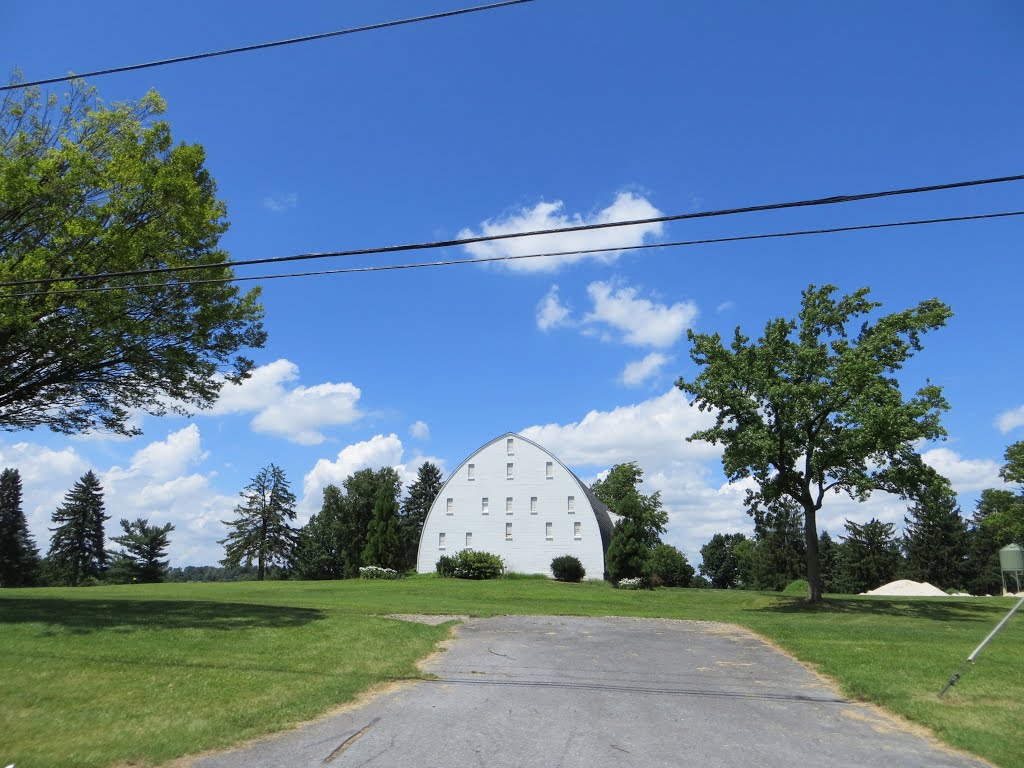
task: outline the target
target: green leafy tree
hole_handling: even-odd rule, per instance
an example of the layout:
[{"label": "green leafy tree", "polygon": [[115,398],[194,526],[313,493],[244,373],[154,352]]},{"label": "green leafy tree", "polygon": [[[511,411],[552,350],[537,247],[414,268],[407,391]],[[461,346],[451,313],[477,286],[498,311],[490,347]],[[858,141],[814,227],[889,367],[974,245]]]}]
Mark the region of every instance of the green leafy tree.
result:
[{"label": "green leafy tree", "polygon": [[713,588],[724,589],[741,587],[741,561],[736,552],[737,547],[741,547],[742,543],[749,541],[745,535],[741,533],[733,534],[715,534],[710,541],[701,548],[702,563],[699,567],[700,573],[708,579]]},{"label": "green leafy tree", "polygon": [[407,494],[401,506],[400,530],[403,546],[403,569],[415,567],[421,533],[427,515],[443,484],[441,470],[431,462],[424,462],[419,468],[416,480],[408,487]]},{"label": "green leafy tree", "polygon": [[257,562],[257,580],[264,580],[268,566],[289,567],[295,545],[297,532],[288,524],[295,519],[295,495],[291,492],[284,471],[273,463],[259,472],[240,494],[245,500],[234,509],[237,517],[234,521],[221,521],[230,529],[226,538],[217,542],[225,547],[225,558],[220,561],[222,565],[233,567],[244,563],[247,567]]},{"label": "green leafy tree", "polygon": [[344,578],[358,578],[360,566],[371,564],[363,561],[362,554],[366,546],[369,528],[377,501],[383,491],[393,499],[398,500],[402,483],[393,467],[384,467],[376,471],[369,469],[360,470],[349,476],[343,483],[345,494],[340,511],[338,530],[339,546],[342,557]]},{"label": "green leafy tree", "polygon": [[915,445],[945,435],[938,418],[949,407],[938,386],[927,384],[906,400],[894,375],[921,347],[922,334],[943,326],[953,313],[938,299],[925,300],[913,308],[870,321],[863,319],[881,305],[868,299],[869,288],[835,299],[836,286],[810,287],[804,291],[798,318],[769,320],[760,339],[753,343],[736,328],[731,345],[725,347],[719,334],[689,333],[692,359],[701,370],[695,380],[678,379],[677,386],[692,396],[700,409],[715,411],[715,425],[688,437],[723,445],[723,469],[731,482],[752,476],[759,488],[749,494],[748,501],[769,504],[788,497],[802,509],[810,601],[822,599],[816,518],[827,494],[844,492],[860,501],[879,489],[909,497],[919,485],[923,466]]},{"label": "green leafy tree", "polygon": [[659,543],[668,521],[668,514],[663,510],[659,492],[650,495],[640,494],[639,487],[643,477],[643,471],[635,461],[613,466],[605,478],[594,483],[591,488],[597,498],[606,504],[610,510],[621,518],[614,526],[605,559],[607,576],[614,581],[648,575],[647,560],[651,552]]},{"label": "green leafy tree", "polygon": [[324,489],[321,510],[312,516],[299,533],[294,560],[294,567],[297,575],[303,579],[344,579],[344,563],[340,535],[340,523],[345,500],[341,489],[332,484]]},{"label": "green leafy tree", "polygon": [[647,565],[652,581],[657,585],[669,587],[689,587],[695,572],[684,554],[674,546],[666,544],[659,544],[652,549],[649,555]]},{"label": "green leafy tree", "polygon": [[54,578],[62,583],[77,586],[87,579],[102,579],[108,567],[108,554],[105,548],[104,522],[110,518],[105,512],[102,488],[96,475],[90,470],[79,480],[65,496],[63,505],[54,512],[51,519],[57,527],[52,529],[51,545],[47,558],[47,565]]},{"label": "green leafy tree", "polygon": [[802,513],[799,507],[788,498],[782,498],[766,509],[759,505],[750,511],[754,519],[755,540],[752,552],[750,584],[755,589],[781,591],[792,581],[806,578],[806,565],[805,548],[802,532]]},{"label": "green leafy tree", "polygon": [[[166,103],[153,91],[134,103],[103,104],[82,82],[74,82],[63,98],[31,88],[4,96],[0,108],[0,283],[40,280],[45,282],[7,288],[0,312],[0,429],[13,430],[44,426],[65,434],[100,428],[125,435],[139,432],[127,419],[136,409],[159,415],[211,406],[224,383],[246,377],[254,364],[236,352],[265,343],[257,289],[243,295],[229,280],[228,255],[217,244],[228,225],[200,145],[174,144],[168,124],[159,119]],[[198,266],[200,271],[116,276],[125,271]],[[142,284],[145,288],[66,293],[77,288],[112,288]],[[186,286],[185,280],[198,276],[216,281]],[[84,280],[75,276],[101,273],[107,276]]]},{"label": "green leafy tree", "polygon": [[896,579],[901,570],[902,560],[894,524],[873,519],[862,525],[846,520],[845,525],[847,533],[840,547],[840,574],[839,581],[843,592],[856,594],[874,589]]},{"label": "green leafy tree", "polygon": [[1016,494],[1006,490],[986,490],[987,497],[983,496],[984,506],[979,505],[977,518],[980,525],[1002,546],[1013,543],[1024,544],[1024,440],[1010,445],[1004,454],[1005,464],[1000,470],[1001,477],[1008,483],[1015,483],[1021,486]]},{"label": "green leafy tree", "polygon": [[378,492],[373,511],[373,515],[368,526],[366,544],[361,554],[363,564],[398,570],[403,568],[404,554],[399,529],[399,505],[391,488],[382,487]]},{"label": "green leafy tree", "polygon": [[908,577],[917,581],[927,582],[943,589],[962,587],[968,574],[967,565],[969,550],[967,524],[961,513],[952,489],[944,479],[939,478],[934,486],[921,496],[909,510],[909,517],[905,518],[903,544],[906,560],[906,573]]},{"label": "green leafy tree", "polygon": [[150,525],[148,519],[138,518],[134,521],[123,519],[119,520],[124,535],[111,539],[124,549],[115,554],[111,566],[111,575],[121,582],[158,583],[164,581],[168,570],[169,562],[166,558],[170,532],[174,530],[173,524],[168,523],[163,526]]},{"label": "green leafy tree", "polygon": [[22,488],[20,474],[17,469],[7,468],[0,475],[0,587],[12,587],[32,585],[36,580],[39,564],[38,550],[29,531],[26,517],[22,508]]}]

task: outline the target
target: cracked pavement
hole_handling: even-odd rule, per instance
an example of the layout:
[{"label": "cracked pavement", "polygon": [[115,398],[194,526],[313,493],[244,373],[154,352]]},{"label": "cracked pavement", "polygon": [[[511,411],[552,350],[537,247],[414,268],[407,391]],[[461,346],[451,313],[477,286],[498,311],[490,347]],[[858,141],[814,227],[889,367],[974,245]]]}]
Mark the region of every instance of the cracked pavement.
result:
[{"label": "cracked pavement", "polygon": [[785,768],[813,764],[832,767],[983,768],[984,762],[950,752],[871,708],[848,701],[799,664],[737,626],[656,619],[507,616],[488,619],[468,619],[455,629],[454,639],[422,665],[438,679],[404,685],[381,694],[361,705],[232,751],[195,759],[193,768],[353,768],[357,766],[437,768],[538,766],[572,768],[679,766]]}]

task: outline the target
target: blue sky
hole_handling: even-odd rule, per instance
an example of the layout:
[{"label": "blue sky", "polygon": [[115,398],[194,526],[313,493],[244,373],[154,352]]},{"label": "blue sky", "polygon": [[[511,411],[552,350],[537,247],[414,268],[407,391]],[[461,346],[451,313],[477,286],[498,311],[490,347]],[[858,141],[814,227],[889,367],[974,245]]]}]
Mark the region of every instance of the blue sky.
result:
[{"label": "blue sky", "polygon": [[[509,229],[689,212],[1022,173],[1024,166],[1024,7],[1015,2],[707,3],[542,0],[521,6],[312,43],[94,79],[106,101],[137,99],[152,87],[165,96],[175,139],[203,144],[233,225],[222,241],[235,260],[412,242]],[[685,330],[758,333],[768,317],[792,316],[807,284],[831,282],[847,292],[866,285],[889,312],[938,296],[956,312],[948,327],[930,335],[903,378],[910,390],[929,378],[946,389],[948,442],[922,447],[931,463],[951,477],[968,515],[981,488],[994,486],[1005,445],[1024,438],[1020,304],[1023,221],[1005,220],[626,253],[616,256],[267,281],[263,288],[269,338],[252,381],[194,419],[142,417],[143,436],[128,440],[99,435],[66,438],[41,431],[0,434],[0,462],[21,469],[32,528],[45,551],[49,516],[72,483],[90,467],[102,476],[112,519],[141,516],[174,524],[173,564],[213,563],[239,490],[266,463],[282,465],[299,497],[302,521],[319,507],[321,487],[365,466],[398,465],[409,479],[426,457],[450,470],[477,447],[505,431],[523,432],[590,479],[616,462],[638,460],[672,514],[668,539],[692,557],[715,531],[750,530],[740,489],[724,486],[716,448],[683,440],[706,421],[672,385],[677,376],[693,377]],[[457,8],[455,2],[180,2],[170,6],[105,1],[8,4],[0,28],[0,62],[32,79],[297,36]],[[983,213],[1021,208],[1023,183],[601,233],[567,241],[595,247]],[[819,518],[835,535],[845,518],[902,521],[904,504],[879,496],[863,506],[835,496]],[[448,249],[439,258],[500,254],[539,246],[507,243],[472,250]],[[317,262],[321,268],[387,263],[385,257]]]}]

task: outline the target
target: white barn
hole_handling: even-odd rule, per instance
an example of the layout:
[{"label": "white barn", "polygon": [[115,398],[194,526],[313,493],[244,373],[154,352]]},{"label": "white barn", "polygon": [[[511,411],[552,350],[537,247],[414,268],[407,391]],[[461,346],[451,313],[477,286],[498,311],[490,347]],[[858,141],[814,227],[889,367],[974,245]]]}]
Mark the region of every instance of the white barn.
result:
[{"label": "white barn", "polygon": [[439,492],[425,520],[419,544],[417,572],[434,572],[438,557],[472,549],[501,555],[508,571],[551,575],[550,566],[553,557],[570,554],[581,560],[589,580],[603,578],[604,558],[613,529],[608,509],[573,472],[543,447],[517,434],[508,433],[479,448],[453,471]]}]

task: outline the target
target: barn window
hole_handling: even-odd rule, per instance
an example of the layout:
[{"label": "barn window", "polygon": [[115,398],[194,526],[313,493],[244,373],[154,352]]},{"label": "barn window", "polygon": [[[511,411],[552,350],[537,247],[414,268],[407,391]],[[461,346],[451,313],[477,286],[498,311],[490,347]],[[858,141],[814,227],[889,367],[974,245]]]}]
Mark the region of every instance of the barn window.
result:
[{"label": "barn window", "polygon": [[569,514],[574,514],[575,510],[575,500],[574,496],[568,496],[567,503],[567,509]]},{"label": "barn window", "polygon": [[509,462],[506,466],[506,475],[507,479],[513,479],[513,463]]},{"label": "barn window", "polygon": [[581,522],[574,522],[574,539],[578,540],[582,538]]},{"label": "barn window", "polygon": [[446,535],[443,531],[438,534],[438,549],[442,550],[446,549]]},{"label": "barn window", "polygon": [[511,542],[512,538],[512,523],[507,521],[505,528],[505,539]]},{"label": "barn window", "polygon": [[467,549],[472,547],[472,532],[466,532],[465,537],[465,546]]},{"label": "barn window", "polygon": [[489,497],[482,497],[481,502],[481,511],[483,515],[489,514]]},{"label": "barn window", "polygon": [[513,514],[513,497],[506,497],[505,504],[505,509],[507,514]]},{"label": "barn window", "polygon": [[534,496],[530,498],[530,514],[537,514],[538,508],[538,497]]},{"label": "barn window", "polygon": [[514,442],[513,438],[508,438],[506,442],[507,455],[514,455]]},{"label": "barn window", "polygon": [[471,480],[475,480],[475,464],[471,463],[467,465],[467,479],[473,481]]},{"label": "barn window", "polygon": [[545,536],[546,540],[553,540],[553,523],[549,522],[545,522]]},{"label": "barn window", "polygon": [[454,510],[454,498],[446,498],[446,515],[452,515]]},{"label": "barn window", "polygon": [[553,462],[546,462],[546,479],[553,479]]}]

